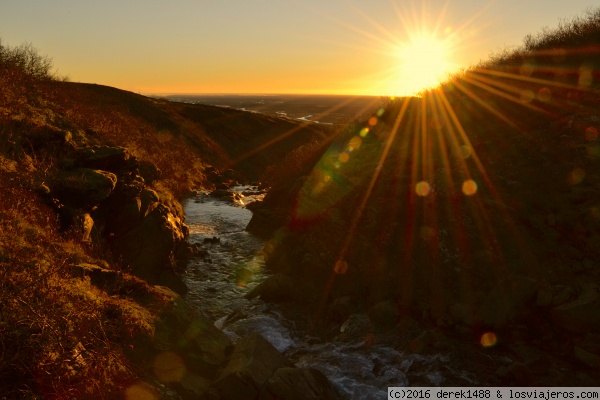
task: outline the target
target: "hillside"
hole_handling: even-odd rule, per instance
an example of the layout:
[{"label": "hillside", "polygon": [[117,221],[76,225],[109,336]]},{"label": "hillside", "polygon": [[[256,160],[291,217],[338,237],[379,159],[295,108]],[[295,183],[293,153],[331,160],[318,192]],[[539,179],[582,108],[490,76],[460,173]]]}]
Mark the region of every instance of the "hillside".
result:
[{"label": "hillside", "polygon": [[[295,148],[320,140],[329,133],[321,128],[233,110],[157,100],[106,86],[65,82],[50,75],[51,64],[30,46],[9,48],[0,44],[0,308],[0,398],[56,399],[71,398],[194,398],[219,389],[211,386],[220,369],[237,350],[228,338],[189,308],[178,294],[186,290],[178,274],[196,249],[186,243],[188,231],[179,200],[198,189],[209,189],[236,181],[245,182],[270,177],[265,170]],[[289,362],[257,338],[249,338],[245,346],[258,346],[281,365],[290,368]]]},{"label": "hillside", "polygon": [[[313,321],[305,329],[323,334],[351,329],[356,334],[345,340],[383,343],[404,354],[445,354],[453,371],[466,371],[461,379],[442,372],[442,386],[579,386],[592,386],[599,382],[600,292],[600,174],[600,60],[597,46],[600,36],[600,12],[596,11],[526,40],[524,46],[498,55],[453,77],[439,88],[423,93],[420,97],[399,99],[339,135],[327,150],[314,155],[315,163],[297,167],[298,173],[274,186],[255,213],[248,229],[271,239],[265,248],[268,268],[277,274],[255,292],[265,298],[302,305]],[[347,325],[365,315],[369,325]]]},{"label": "hillside", "polygon": [[[96,398],[236,398],[241,390],[258,398],[300,396],[336,399],[337,393],[320,371],[295,367],[258,334],[235,342],[184,303],[181,275],[187,259],[200,251],[187,243],[188,231],[180,200],[199,189],[225,189],[235,182],[265,181],[272,186],[262,204],[255,204],[248,230],[268,239],[264,252],[271,276],[247,296],[284,304],[281,309],[299,332],[369,351],[376,344],[411,358],[406,378],[409,385],[431,386],[426,356],[443,356],[434,375],[442,386],[596,386],[600,377],[600,130],[600,12],[592,11],[586,16],[526,39],[522,47],[502,53],[453,77],[435,90],[391,101],[368,118],[332,133],[325,127],[223,108],[171,102],[100,85],[66,82],[51,74],[51,62],[29,46],[0,48],[0,397],[33,399]],[[256,376],[270,384],[256,387]],[[373,375],[385,369],[373,364]]]},{"label": "hillside", "polygon": [[[318,140],[327,135],[327,128],[312,124],[302,124],[257,114],[219,107],[170,102],[165,100],[150,98],[106,86],[65,82],[55,82],[47,92],[51,95],[49,100],[74,123],[81,129],[92,134],[91,142],[96,138],[105,142],[126,147],[141,158],[150,160],[171,179],[190,179],[191,189],[195,189],[202,178],[202,169],[198,161],[224,168],[234,168],[245,180],[258,180],[266,168],[300,145],[313,140]],[[181,162],[174,163],[170,153],[162,151],[167,145],[171,152],[179,152]],[[196,178],[180,176],[182,172],[172,170],[179,167],[189,175],[196,174]],[[263,148],[269,151],[256,151]]]}]

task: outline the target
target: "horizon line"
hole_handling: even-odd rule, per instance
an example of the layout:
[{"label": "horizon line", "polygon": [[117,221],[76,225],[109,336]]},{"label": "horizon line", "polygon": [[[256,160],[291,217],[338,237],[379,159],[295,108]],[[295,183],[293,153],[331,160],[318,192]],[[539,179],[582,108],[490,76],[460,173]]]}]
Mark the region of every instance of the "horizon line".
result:
[{"label": "horizon line", "polygon": [[342,96],[346,97],[350,96],[357,97],[385,97],[389,98],[396,97],[411,97],[409,96],[377,95],[359,94],[343,94],[329,93],[331,94],[323,93],[268,93],[236,92],[141,92],[139,93],[148,96],[172,96],[176,95],[195,96]]}]

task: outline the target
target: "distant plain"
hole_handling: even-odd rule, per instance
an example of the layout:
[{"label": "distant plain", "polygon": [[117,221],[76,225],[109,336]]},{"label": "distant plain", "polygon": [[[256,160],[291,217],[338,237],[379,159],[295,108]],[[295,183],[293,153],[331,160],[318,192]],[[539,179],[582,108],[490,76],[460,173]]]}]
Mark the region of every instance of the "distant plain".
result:
[{"label": "distant plain", "polygon": [[167,100],[196,104],[213,105],[260,113],[268,115],[329,125],[340,125],[356,119],[360,119],[377,108],[382,106],[387,102],[386,98],[371,96],[325,95],[272,95],[220,94],[190,95],[186,93],[164,96]]}]

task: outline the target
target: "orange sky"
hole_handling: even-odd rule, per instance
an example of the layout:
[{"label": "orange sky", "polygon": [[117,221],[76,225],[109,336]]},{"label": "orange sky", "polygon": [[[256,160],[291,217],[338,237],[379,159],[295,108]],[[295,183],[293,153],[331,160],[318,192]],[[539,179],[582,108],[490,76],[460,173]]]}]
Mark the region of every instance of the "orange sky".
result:
[{"label": "orange sky", "polygon": [[471,64],[506,46],[521,44],[524,34],[537,32],[545,26],[555,26],[561,18],[570,18],[597,4],[597,0],[501,0],[488,2],[479,0],[301,0],[182,0],[169,2],[156,0],[103,1],[99,2],[68,0],[45,1],[5,0],[0,6],[0,37],[5,44],[15,45],[29,41],[42,52],[52,57],[59,73],[68,75],[72,81],[98,83],[142,93],[330,93],[384,95],[404,95],[418,77],[402,75],[402,57],[397,52],[419,32],[448,45],[447,61],[456,67]]}]

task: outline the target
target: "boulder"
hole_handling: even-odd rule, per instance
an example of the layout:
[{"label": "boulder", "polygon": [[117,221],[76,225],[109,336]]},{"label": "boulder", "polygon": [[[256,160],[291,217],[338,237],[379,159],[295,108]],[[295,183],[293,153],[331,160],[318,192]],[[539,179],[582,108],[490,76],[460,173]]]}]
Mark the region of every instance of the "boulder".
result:
[{"label": "boulder", "polygon": [[161,307],[171,303],[180,298],[174,291],[166,287],[157,285],[150,285],[145,281],[131,275],[94,264],[86,263],[79,263],[70,266],[69,271],[71,275],[76,278],[89,278],[91,284],[105,291],[110,295],[114,295],[125,296],[144,306]]},{"label": "boulder", "polygon": [[293,294],[295,282],[290,276],[279,274],[272,275],[267,278],[244,297],[251,299],[258,297],[267,302],[281,302],[290,301],[294,298]]},{"label": "boulder", "polygon": [[140,212],[143,217],[147,216],[158,204],[159,199],[159,195],[153,190],[148,188],[144,188],[141,192],[139,196],[141,201],[141,205]]},{"label": "boulder", "polygon": [[260,392],[258,398],[260,400],[274,400],[281,399],[296,400],[341,399],[340,395],[327,378],[318,370],[311,368],[287,368],[279,368],[268,380]]},{"label": "boulder", "polygon": [[281,209],[268,209],[264,207],[263,202],[259,203],[261,204],[250,208],[253,214],[251,219],[246,227],[246,231],[247,231],[261,238],[268,238],[278,229],[287,225],[289,221],[289,217],[286,211]]},{"label": "boulder", "polygon": [[361,342],[370,339],[374,332],[374,327],[369,318],[366,314],[352,314],[340,327],[340,332],[335,338],[335,340],[344,342],[353,343]]},{"label": "boulder", "polygon": [[32,126],[22,126],[21,129],[26,132],[26,136],[30,144],[34,150],[46,149],[57,150],[64,148],[73,148],[72,136],[71,132],[48,125],[34,125]]},{"label": "boulder", "polygon": [[52,189],[55,196],[64,203],[77,208],[90,209],[96,206],[108,197],[116,186],[117,181],[117,177],[112,173],[100,170],[85,168],[73,169],[75,170],[63,171],[57,174]]},{"label": "boulder", "polygon": [[495,328],[499,328],[505,326],[509,322],[521,316],[534,302],[536,295],[536,283],[533,279],[522,276],[515,276],[506,279],[498,283],[490,292],[484,300],[480,308],[481,319],[484,324]]},{"label": "boulder", "polygon": [[78,239],[85,242],[91,241],[91,233],[94,226],[94,221],[91,215],[83,210],[61,205],[56,208],[59,214],[62,229],[74,235]]},{"label": "boulder", "polygon": [[230,202],[241,202],[243,199],[243,195],[240,194],[234,191],[232,191],[225,189],[220,189],[218,188],[211,192],[211,196],[218,198],[220,200]]},{"label": "boulder", "polygon": [[224,198],[231,197],[231,192],[227,189],[220,189],[218,188],[214,190],[211,193],[212,196],[218,198]]},{"label": "boulder", "polygon": [[270,276],[246,295],[246,298],[251,299],[258,297],[267,302],[287,302],[292,301],[304,303],[314,301],[317,297],[315,289],[310,283],[304,281],[300,281],[284,274],[276,274]]},{"label": "boulder", "polygon": [[334,299],[334,300],[328,308],[328,314],[331,319],[335,321],[343,321],[347,319],[352,313],[356,312],[357,307],[356,303],[351,296],[341,296]]},{"label": "boulder", "polygon": [[378,303],[369,309],[367,313],[370,319],[375,326],[382,328],[391,328],[397,324],[399,315],[398,308],[395,302],[391,300],[387,300]]},{"label": "boulder", "polygon": [[120,172],[135,165],[134,159],[131,157],[128,149],[123,147],[95,146],[79,150],[75,155],[77,165],[81,167],[103,170],[113,172]]},{"label": "boulder", "polygon": [[585,284],[581,289],[579,296],[574,300],[553,308],[550,313],[553,323],[557,326],[568,331],[578,333],[597,332],[600,328],[600,313],[598,312],[600,305],[600,295],[597,286],[592,284]]},{"label": "boulder", "polygon": [[172,352],[179,355],[186,365],[186,369],[207,379],[213,380],[219,368],[227,359],[227,355],[231,347],[231,342],[227,336],[215,326],[211,321],[195,312],[180,298],[179,298],[162,312],[156,326],[156,333],[154,339],[156,349]]},{"label": "boulder", "polygon": [[262,206],[262,201],[260,200],[255,200],[257,201],[253,201],[245,205],[246,206],[244,207],[253,212],[256,210],[261,208]]},{"label": "boulder", "polygon": [[118,175],[118,181],[111,198],[113,205],[117,205],[136,197],[140,197],[142,192],[146,189],[146,182],[141,176],[131,173],[122,173]]},{"label": "boulder", "polygon": [[255,399],[260,392],[262,388],[279,368],[290,368],[294,365],[274,348],[268,341],[257,333],[246,338],[240,339],[235,345],[229,358],[224,366],[219,372],[213,384],[221,399]]},{"label": "boulder", "polygon": [[462,303],[456,303],[451,306],[449,310],[451,318],[456,322],[462,325],[470,326],[478,324],[478,319],[475,313],[475,308],[473,305]]},{"label": "boulder", "polygon": [[81,278],[88,277],[90,278],[90,283],[95,286],[108,292],[118,284],[118,280],[122,278],[122,272],[106,269],[94,264],[84,263],[80,263],[71,266],[70,269],[72,276]]},{"label": "boulder", "polygon": [[220,238],[215,236],[211,237],[213,238],[204,238],[203,241],[204,244],[220,244],[221,242]]},{"label": "boulder", "polygon": [[138,365],[143,365],[148,367],[149,372],[154,374],[155,381],[174,389],[181,397],[186,399],[207,398],[208,390],[220,365],[226,360],[232,344],[228,337],[210,321],[196,312],[180,297],[168,289],[157,286],[149,286],[149,293],[152,298],[152,302],[148,303],[153,309],[157,309],[158,317],[154,325],[153,334],[145,337],[138,337],[128,355]]},{"label": "boulder", "polygon": [[184,225],[181,220],[172,213],[168,207],[158,204],[136,227],[121,235],[113,236],[112,247],[122,260],[123,264],[137,276],[153,284],[162,284],[180,293],[186,291],[185,287],[175,272],[174,253],[185,240],[185,234]]},{"label": "boulder", "polygon": [[431,354],[438,353],[442,350],[446,350],[448,346],[448,340],[441,331],[434,329],[430,329],[423,332],[409,342],[405,350],[411,353],[424,354]]},{"label": "boulder", "polygon": [[82,241],[87,242],[91,241],[91,233],[94,225],[94,221],[89,213],[82,213],[77,215],[74,221],[73,227],[78,236]]},{"label": "boulder", "polygon": [[600,356],[584,349],[578,346],[574,346],[574,355],[575,359],[584,364],[588,367],[596,370],[600,369]]},{"label": "boulder", "polygon": [[119,206],[111,207],[110,213],[106,219],[105,233],[109,235],[121,235],[135,228],[140,222],[142,218],[141,209],[141,199],[135,197],[123,203]]},{"label": "boulder", "polygon": [[159,168],[151,162],[145,161],[140,161],[138,167],[139,173],[148,184],[150,184],[155,181],[161,177],[161,172]]}]

